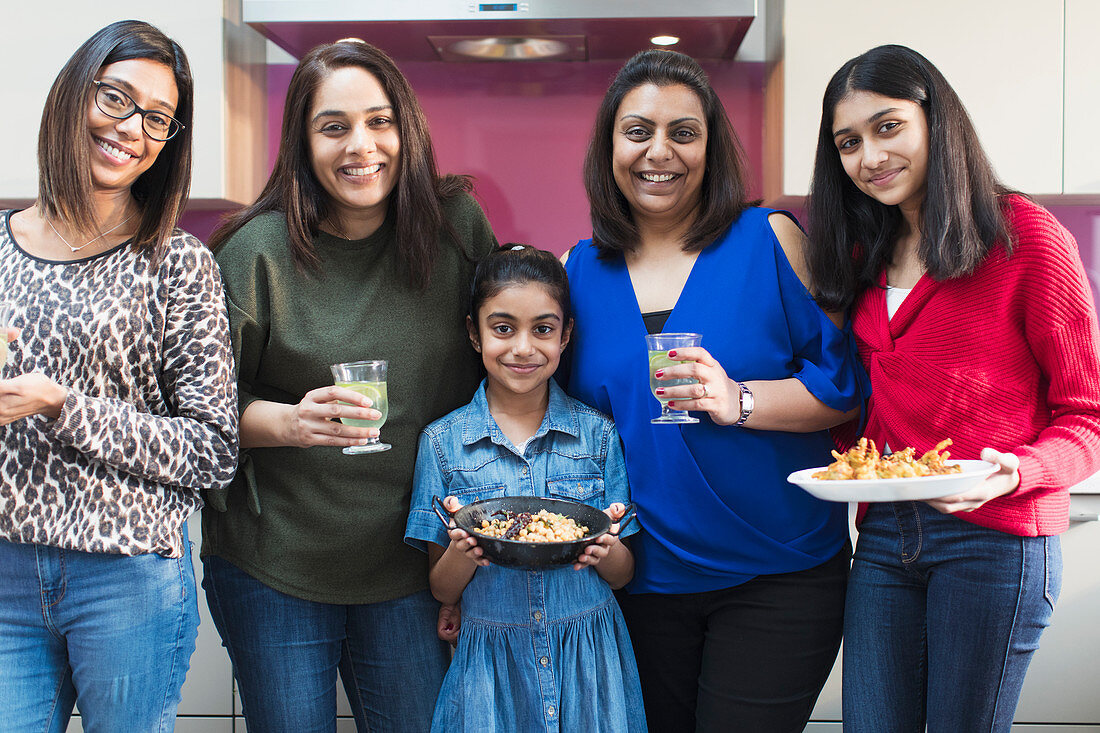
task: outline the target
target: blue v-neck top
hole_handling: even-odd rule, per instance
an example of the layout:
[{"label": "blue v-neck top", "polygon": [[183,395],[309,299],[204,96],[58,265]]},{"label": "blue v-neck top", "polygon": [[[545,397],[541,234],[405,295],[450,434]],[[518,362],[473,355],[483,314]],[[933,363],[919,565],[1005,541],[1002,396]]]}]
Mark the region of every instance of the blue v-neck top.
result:
[{"label": "blue v-neck top", "polygon": [[[651,425],[661,408],[649,390],[646,330],[623,256],[600,260],[590,239],[575,246],[567,262],[576,325],[572,356],[558,373],[571,395],[613,416],[624,443],[627,471],[642,530],[632,539],[637,568],[629,592],[687,593],[729,588],[759,575],[800,571],[825,562],[841,548],[847,536],[846,505],[821,502],[785,480],[789,472],[830,462],[833,444],[827,432],[787,433],[716,425],[702,412],[698,425]],[[855,350],[849,328],[838,329],[820,309],[794,273],[767,219],[772,210],[755,207],[744,212],[723,235],[700,253],[663,331],[702,333],[702,345],[737,381],[798,378],[815,397],[836,410],[850,410],[869,395],[870,387]]]}]

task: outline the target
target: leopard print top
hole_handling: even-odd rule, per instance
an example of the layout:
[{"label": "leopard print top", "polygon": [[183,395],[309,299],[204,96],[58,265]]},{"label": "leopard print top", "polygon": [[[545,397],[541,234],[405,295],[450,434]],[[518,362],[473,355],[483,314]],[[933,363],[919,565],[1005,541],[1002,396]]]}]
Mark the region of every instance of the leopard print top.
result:
[{"label": "leopard print top", "polygon": [[57,421],[38,415],[0,427],[0,537],[10,541],[121,555],[155,553],[178,558],[184,551],[181,526],[202,504],[199,489],[226,487],[235,472],[237,453],[237,397],[221,276],[211,252],[192,236],[177,228],[160,263],[124,244],[98,255],[70,262],[44,261],[25,252],[11,235],[10,211],[0,214],[0,296],[17,304],[14,325],[22,329],[0,374],[5,379],[37,370],[69,389],[67,399]]}]

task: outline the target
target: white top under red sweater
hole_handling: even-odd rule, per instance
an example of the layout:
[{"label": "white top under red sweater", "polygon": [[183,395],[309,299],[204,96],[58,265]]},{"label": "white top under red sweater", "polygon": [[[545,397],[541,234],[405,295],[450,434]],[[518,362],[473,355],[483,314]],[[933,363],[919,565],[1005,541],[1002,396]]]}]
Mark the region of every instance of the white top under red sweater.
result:
[{"label": "white top under red sweater", "polygon": [[945,438],[954,440],[949,452],[956,459],[977,459],[983,446],[1019,455],[1021,484],[1014,492],[991,501],[973,512],[955,514],[962,520],[1021,536],[1053,535],[1068,528],[1069,487],[1100,469],[1100,351],[1096,309],[1074,239],[1047,210],[1020,196],[1006,198],[1006,213],[1017,243],[1010,257],[999,244],[972,274],[938,283],[925,274],[890,319],[887,313],[884,282],[863,292],[854,304],[852,318],[861,358],[871,377],[873,391],[864,434],[881,446],[913,446],[921,453]]}]

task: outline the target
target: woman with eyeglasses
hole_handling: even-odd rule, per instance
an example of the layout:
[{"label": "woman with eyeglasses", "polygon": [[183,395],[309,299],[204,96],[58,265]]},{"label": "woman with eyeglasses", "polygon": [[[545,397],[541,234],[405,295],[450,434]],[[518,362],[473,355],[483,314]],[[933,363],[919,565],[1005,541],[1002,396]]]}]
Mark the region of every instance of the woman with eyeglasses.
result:
[{"label": "woman with eyeglasses", "polygon": [[218,269],[208,248],[175,226],[187,200],[191,160],[192,79],[186,56],[177,44],[149,24],[126,20],[99,30],[67,61],[48,94],[38,139],[39,195],[33,207],[0,213],[0,294],[17,306],[9,354],[0,382],[0,731],[63,731],[78,700],[84,731],[171,731],[198,628],[196,592],[185,521],[201,506],[200,490],[224,486],[232,478],[237,456],[236,392],[226,311]]}]

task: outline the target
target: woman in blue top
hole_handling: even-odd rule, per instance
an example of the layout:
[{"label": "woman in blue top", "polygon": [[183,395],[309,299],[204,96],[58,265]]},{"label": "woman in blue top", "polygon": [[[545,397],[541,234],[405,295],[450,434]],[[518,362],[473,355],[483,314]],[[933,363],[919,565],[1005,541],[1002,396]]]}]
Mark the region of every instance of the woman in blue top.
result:
[{"label": "woman in blue top", "polygon": [[[840,315],[821,312],[807,289],[801,231],[789,215],[748,204],[739,142],[703,70],[689,56],[653,49],[634,56],[617,75],[600,106],[584,167],[595,235],[574,247],[567,262],[577,327],[567,376],[569,393],[613,416],[622,435],[630,483],[642,530],[634,537],[635,578],[619,599],[633,640],[652,731],[802,731],[835,658],[841,635],[846,576],[850,554],[845,505],[822,503],[785,481],[791,471],[828,462],[832,445],[826,429],[855,416],[867,384]],[[697,383],[663,388],[672,408],[706,413],[697,425],[651,425],[661,408],[648,387],[646,332],[701,332],[703,348],[676,349],[668,355],[682,364],[658,372],[658,380],[693,378]]]},{"label": "woman in blue top", "polygon": [[470,404],[431,424],[421,435],[406,542],[429,552],[431,592],[444,604],[462,603],[463,618],[457,648],[436,706],[431,730],[443,732],[576,731],[618,733],[646,730],[638,676],[626,626],[610,589],[625,585],[633,571],[633,558],[627,546],[609,534],[587,547],[575,566],[540,571],[511,569],[488,564],[474,538],[459,529],[444,530],[431,508],[432,497],[446,497],[445,506],[453,512],[466,502],[508,495],[547,496],[578,501],[606,510],[613,522],[622,518],[628,487],[619,435],[609,418],[569,397],[551,380],[572,329],[566,272],[551,254],[527,246],[507,246],[484,259],[475,273],[468,324],[470,340],[481,355],[488,375]]}]

